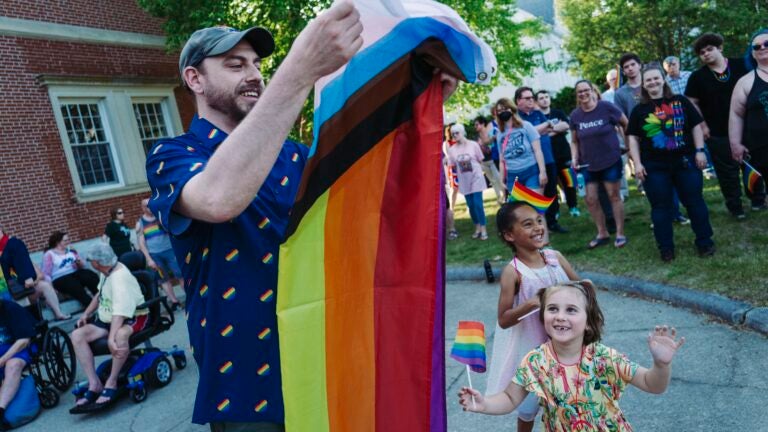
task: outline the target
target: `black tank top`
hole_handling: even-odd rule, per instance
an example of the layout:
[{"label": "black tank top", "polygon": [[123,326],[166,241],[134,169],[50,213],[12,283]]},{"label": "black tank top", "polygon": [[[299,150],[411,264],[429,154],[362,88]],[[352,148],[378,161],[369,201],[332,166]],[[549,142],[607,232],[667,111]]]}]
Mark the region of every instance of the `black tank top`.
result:
[{"label": "black tank top", "polygon": [[747,148],[751,150],[768,146],[768,83],[760,78],[757,69],[755,69],[755,80],[747,98],[744,129],[745,138],[744,143]]}]

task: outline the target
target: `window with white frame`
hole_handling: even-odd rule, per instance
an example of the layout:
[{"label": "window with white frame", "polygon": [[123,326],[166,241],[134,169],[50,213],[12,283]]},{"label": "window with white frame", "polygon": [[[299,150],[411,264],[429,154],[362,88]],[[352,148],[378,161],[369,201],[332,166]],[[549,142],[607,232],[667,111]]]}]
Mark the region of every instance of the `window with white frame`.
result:
[{"label": "window with white frame", "polygon": [[182,129],[177,107],[173,92],[174,83],[150,84],[142,83],[134,85],[127,83],[72,82],[72,78],[42,77],[42,81],[47,85],[68,166],[79,202],[86,202],[116,196],[148,191],[145,169],[146,154],[158,139],[178,135]]}]

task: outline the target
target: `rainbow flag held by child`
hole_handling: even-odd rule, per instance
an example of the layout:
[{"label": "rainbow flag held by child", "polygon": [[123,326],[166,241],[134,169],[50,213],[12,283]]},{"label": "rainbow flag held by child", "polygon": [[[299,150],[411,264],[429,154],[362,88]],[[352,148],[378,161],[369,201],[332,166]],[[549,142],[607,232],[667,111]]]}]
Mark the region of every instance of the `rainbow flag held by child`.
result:
[{"label": "rainbow flag held by child", "polygon": [[760,180],[762,176],[755,168],[751,166],[748,162],[744,161],[745,166],[743,172],[743,178],[745,187],[750,194],[754,194],[758,188]]},{"label": "rainbow flag held by child", "polygon": [[524,201],[530,204],[540,213],[544,213],[554,200],[556,198],[554,197],[549,198],[533,190],[526,187],[515,179],[512,190],[510,191],[509,200],[510,202],[517,201]]},{"label": "rainbow flag held by child", "polygon": [[482,373],[486,371],[486,346],[483,323],[475,321],[460,321],[458,327],[457,332],[450,355],[454,359],[461,363],[469,366],[472,371]]},{"label": "rainbow flag held by child", "polygon": [[568,167],[561,170],[561,176],[563,180],[565,187],[569,188],[573,188],[575,185],[575,174],[573,168],[569,167]]}]

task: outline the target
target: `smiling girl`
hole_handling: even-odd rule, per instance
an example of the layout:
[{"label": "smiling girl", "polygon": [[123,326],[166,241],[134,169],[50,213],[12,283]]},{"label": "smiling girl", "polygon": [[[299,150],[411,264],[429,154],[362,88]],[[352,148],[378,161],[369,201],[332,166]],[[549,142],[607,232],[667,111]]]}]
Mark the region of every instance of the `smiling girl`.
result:
[{"label": "smiling girl", "polygon": [[560,284],[540,291],[538,295],[542,307],[538,316],[551,340],[528,353],[520,364],[513,379],[502,392],[486,398],[476,390],[465,387],[459,392],[459,401],[464,410],[496,415],[510,413],[531,393],[535,394],[544,408],[543,423],[546,431],[591,430],[631,431],[631,428],[617,402],[628,383],[646,392],[659,394],[665,391],[671,379],[671,363],[677,351],[684,343],[684,338],[676,339],[676,329],[658,325],[648,337],[648,344],[653,360],[653,366],[649,369],[639,366],[617,351],[600,343],[604,319],[598,304],[594,287],[590,281],[579,281]]}]

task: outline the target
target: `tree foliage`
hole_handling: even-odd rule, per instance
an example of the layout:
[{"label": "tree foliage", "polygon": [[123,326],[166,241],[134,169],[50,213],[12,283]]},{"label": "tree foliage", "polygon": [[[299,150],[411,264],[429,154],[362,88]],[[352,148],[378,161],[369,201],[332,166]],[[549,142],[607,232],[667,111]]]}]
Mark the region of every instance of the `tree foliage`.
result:
[{"label": "tree foliage", "polygon": [[[246,28],[257,25],[270,29],[276,41],[276,52],[263,63],[264,75],[269,77],[284,58],[294,40],[309,21],[331,4],[331,0],[272,0],[266,1],[244,0],[138,0],[139,5],[153,15],[165,19],[164,30],[168,38],[168,50],[178,50],[196,29],[218,25],[227,25],[238,28]],[[537,50],[523,47],[520,41],[523,36],[534,36],[544,31],[544,25],[538,20],[516,22],[511,19],[515,12],[514,0],[443,0],[442,2],[454,8],[465,20],[473,31],[490,45],[496,55],[500,70],[490,86],[476,86],[462,85],[450,100],[447,109],[451,111],[466,111],[483,103],[491,89],[500,82],[518,82],[536,66]],[[310,99],[306,104],[293,135],[306,143],[311,138],[311,111],[312,104]]]},{"label": "tree foliage", "polygon": [[690,46],[697,36],[704,32],[713,31],[721,33],[725,39],[725,53],[729,56],[742,56],[749,34],[768,23],[768,0],[557,0],[562,18],[570,33],[566,41],[566,49],[577,59],[577,66],[586,77],[602,84],[606,72],[615,65],[621,55],[627,52],[635,52],[646,62],[663,60],[668,54],[680,57],[684,68],[690,70],[700,65]]}]

